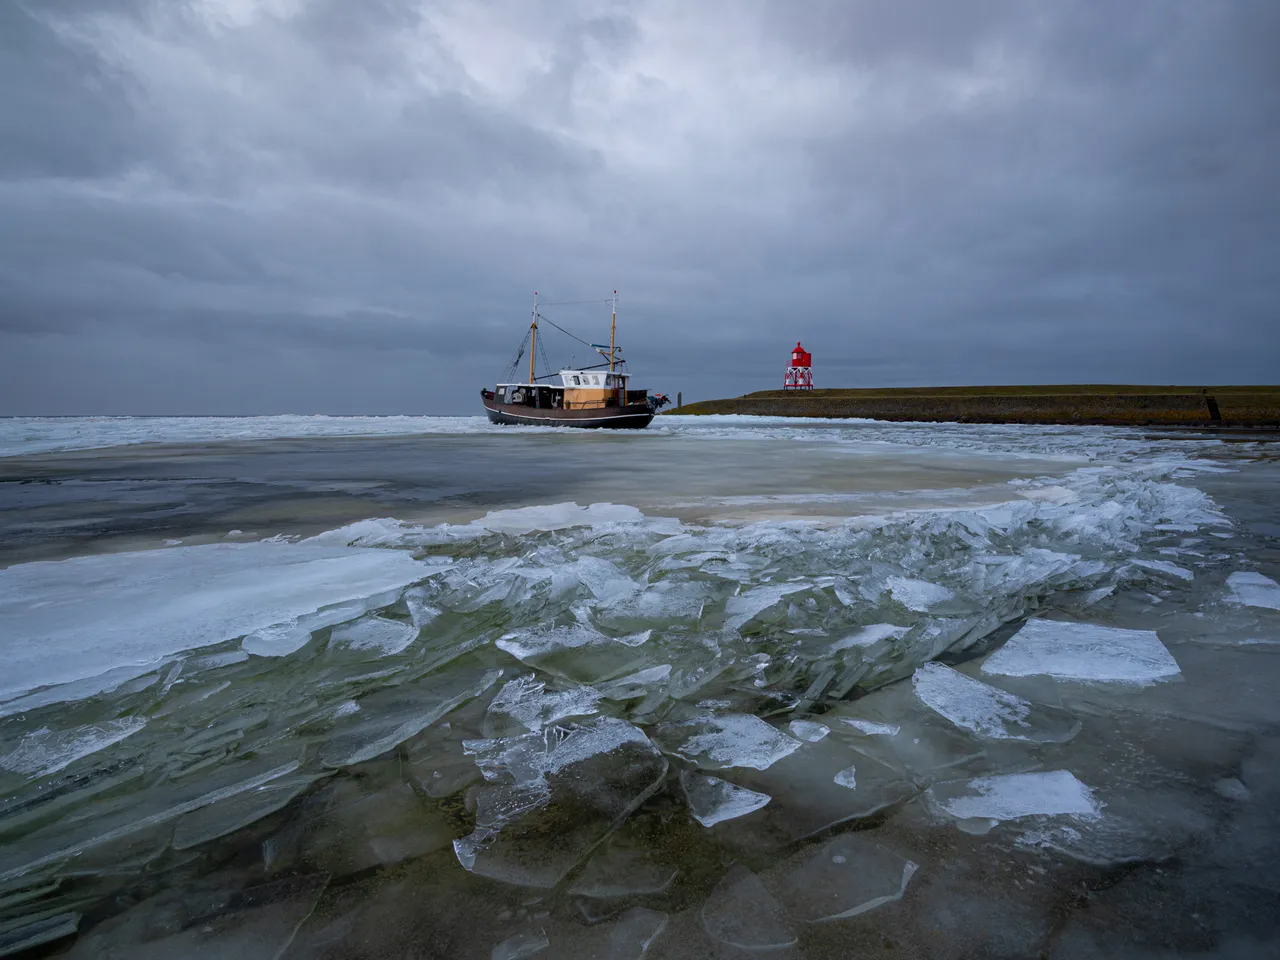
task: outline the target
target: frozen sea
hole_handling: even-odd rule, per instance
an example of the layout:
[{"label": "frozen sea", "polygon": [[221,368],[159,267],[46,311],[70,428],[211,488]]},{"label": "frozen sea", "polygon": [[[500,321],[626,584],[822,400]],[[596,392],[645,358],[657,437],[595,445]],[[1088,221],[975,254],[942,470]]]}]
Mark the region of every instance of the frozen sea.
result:
[{"label": "frozen sea", "polygon": [[0,877],[0,956],[280,958],[682,958],[1255,957],[1280,955],[1280,462],[1270,438],[1117,429],[664,416],[638,434],[495,427],[476,417],[0,418]]}]

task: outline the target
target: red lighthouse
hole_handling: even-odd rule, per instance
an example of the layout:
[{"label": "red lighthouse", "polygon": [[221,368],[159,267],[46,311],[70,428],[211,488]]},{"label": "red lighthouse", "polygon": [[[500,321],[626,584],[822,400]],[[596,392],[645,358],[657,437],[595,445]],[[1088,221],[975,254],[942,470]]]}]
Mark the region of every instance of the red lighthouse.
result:
[{"label": "red lighthouse", "polygon": [[784,377],[783,389],[813,389],[812,370],[812,355],[802,347],[798,341],[792,353],[790,363]]}]

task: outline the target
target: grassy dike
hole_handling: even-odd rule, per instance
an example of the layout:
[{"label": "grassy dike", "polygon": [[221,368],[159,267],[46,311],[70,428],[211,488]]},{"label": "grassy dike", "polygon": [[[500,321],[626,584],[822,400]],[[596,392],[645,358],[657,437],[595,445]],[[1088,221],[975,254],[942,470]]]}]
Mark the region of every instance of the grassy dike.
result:
[{"label": "grassy dike", "polygon": [[852,417],[894,421],[1220,427],[1280,428],[1280,386],[1217,386],[1053,385],[1049,386],[1002,386],[830,389],[803,391],[764,390],[739,397],[691,403],[671,412],[685,415],[730,414],[832,418]]}]

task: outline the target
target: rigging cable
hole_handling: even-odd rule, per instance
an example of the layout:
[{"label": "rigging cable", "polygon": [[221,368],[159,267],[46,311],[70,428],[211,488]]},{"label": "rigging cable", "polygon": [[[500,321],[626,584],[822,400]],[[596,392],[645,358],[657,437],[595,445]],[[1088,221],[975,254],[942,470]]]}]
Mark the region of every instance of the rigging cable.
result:
[{"label": "rigging cable", "polygon": [[556,329],[578,342],[594,349],[594,345],[580,338],[561,327],[553,321],[538,313],[538,318],[546,322]]}]

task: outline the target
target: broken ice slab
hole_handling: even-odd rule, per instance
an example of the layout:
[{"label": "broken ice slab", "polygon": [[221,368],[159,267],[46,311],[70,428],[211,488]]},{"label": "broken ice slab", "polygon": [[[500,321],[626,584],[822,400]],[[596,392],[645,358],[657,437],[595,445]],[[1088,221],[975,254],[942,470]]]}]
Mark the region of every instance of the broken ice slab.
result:
[{"label": "broken ice slab", "polygon": [[88,679],[126,664],[152,664],[172,654],[216,644],[317,611],[323,606],[397,590],[421,576],[424,566],[404,551],[258,542],[213,544],[79,557],[57,562],[15,564],[0,571],[0,635],[12,638],[19,645],[10,652],[0,689],[0,699],[7,699],[38,687]]},{"label": "broken ice slab", "polygon": [[520,960],[537,955],[549,947],[550,943],[545,931],[541,926],[529,930],[523,931],[505,939],[495,946],[491,953],[491,960]]},{"label": "broken ice slab", "polygon": [[902,728],[899,724],[889,724],[852,717],[839,717],[839,721],[847,730],[851,730],[863,736],[896,736]]},{"label": "broken ice slab", "polygon": [[909,610],[916,612],[926,612],[942,603],[955,597],[954,592],[947,587],[924,580],[896,576],[887,578],[885,582],[893,599]]},{"label": "broken ice slab", "polygon": [[611,927],[609,933],[608,960],[641,960],[668,925],[668,914],[644,908],[632,908],[624,913]]},{"label": "broken ice slab", "polygon": [[179,957],[245,960],[274,960],[283,954],[316,903],[328,880],[323,876],[306,876],[277,881],[230,895],[209,914],[209,900],[193,898],[185,903],[180,892],[173,890],[138,905],[96,927],[80,938],[65,956],[70,960],[171,960]]},{"label": "broken ice slab", "polygon": [[319,759],[327,767],[335,768],[353,765],[372,759],[404,742],[463,703],[479,695],[495,684],[502,674],[502,670],[459,669],[429,676],[417,682],[376,692],[360,699],[361,710],[343,717],[335,725],[331,738],[320,750]]},{"label": "broken ice slab", "polygon": [[0,957],[9,957],[65,938],[77,932],[81,916],[79,912],[69,911],[29,921],[21,919],[14,921],[0,923]]},{"label": "broken ice slab", "polygon": [[279,760],[295,751],[293,747],[283,747],[274,754],[267,753],[255,760],[238,762],[222,767],[209,776],[154,786],[144,793],[92,805],[86,811],[50,825],[6,846],[0,854],[0,883],[56,866],[74,857],[78,864],[88,851],[106,846],[168,823],[194,811],[271,782],[296,771],[300,764],[297,758],[281,764]]},{"label": "broken ice slab", "polygon": [[1180,674],[1178,664],[1153,631],[1115,628],[1086,623],[1033,619],[1028,621],[1006,644],[989,657],[982,667],[982,673],[1015,677],[1044,676],[1066,680],[1148,684]]},{"label": "broken ice slab", "polygon": [[750,768],[764,770],[801,747],[801,742],[782,733],[758,717],[747,714],[731,714],[722,716],[707,716],[676,724],[663,724],[655,734],[660,744],[705,769]]},{"label": "broken ice slab", "polygon": [[657,666],[644,669],[617,679],[598,684],[596,687],[603,698],[618,701],[639,698],[664,689],[672,669],[671,664],[662,664]]},{"label": "broken ice slab", "polygon": [[781,904],[769,893],[756,875],[742,865],[734,865],[716,886],[701,909],[702,924],[707,933],[719,942],[751,952],[760,952],[785,948],[796,943],[798,939],[787,921]]},{"label": "broken ice slab", "polygon": [[45,728],[26,734],[13,752],[0,757],[0,768],[30,777],[38,777],[58,772],[80,759],[103,750],[133,735],[146,726],[146,719],[139,717],[126,717],[78,727],[67,730],[51,731]]},{"label": "broken ice slab", "polygon": [[916,864],[871,839],[865,833],[854,833],[836,838],[821,846],[798,867],[781,878],[778,887],[782,892],[782,901],[788,916],[806,923],[821,923],[853,917],[901,898],[917,868]]},{"label": "broken ice slab", "polygon": [[545,683],[531,674],[511,680],[501,688],[490,703],[483,725],[484,736],[489,738],[513,736],[539,731],[552,724],[569,718],[590,716],[598,712],[596,705],[601,693],[588,686],[579,686],[564,690],[547,692]]},{"label": "broken ice slab", "polygon": [[1280,585],[1276,581],[1257,572],[1233,572],[1226,581],[1232,600],[1240,604],[1253,607],[1280,610]]},{"label": "broken ice slab", "polygon": [[388,656],[401,652],[418,637],[418,627],[413,624],[377,616],[370,616],[332,629],[330,642],[338,646],[360,651],[367,651],[380,656]]},{"label": "broken ice slab", "polygon": [[798,719],[790,722],[788,728],[793,736],[800,740],[808,742],[818,742],[830,733],[830,728],[823,724],[814,721]]},{"label": "broken ice slab", "polygon": [[633,817],[594,851],[581,872],[568,889],[572,895],[598,900],[662,893],[671,887],[679,869],[658,859],[658,854],[632,825],[635,821]]},{"label": "broken ice slab", "polygon": [[1163,575],[1170,578],[1182,581],[1190,581],[1194,579],[1194,573],[1191,571],[1167,561],[1142,559],[1136,559],[1131,562],[1136,566],[1145,570]]},{"label": "broken ice slab", "polygon": [[[738,821],[721,840],[746,849],[776,849],[831,828],[836,824],[867,818],[908,799],[918,792],[901,771],[857,751],[832,735],[819,742],[808,744],[763,771],[746,768],[732,771],[735,785],[772,798],[769,803],[747,820]],[[852,779],[852,786],[838,779]]]},{"label": "broken ice slab", "polygon": [[692,816],[705,827],[711,827],[718,823],[747,815],[767,805],[771,799],[769,795],[740,787],[719,778],[683,771],[680,780]]},{"label": "broken ice slab", "polygon": [[495,645],[521,662],[547,672],[581,682],[591,683],[603,678],[614,677],[646,668],[646,651],[641,649],[651,637],[652,630],[617,636],[606,635],[587,623],[579,622],[571,625],[523,629],[511,632],[498,639]]},{"label": "broken ice slab", "polygon": [[887,623],[879,623],[862,627],[857,631],[838,640],[826,647],[826,653],[834,653],[846,650],[854,650],[865,651],[869,650],[877,644],[903,636],[909,628]]},{"label": "broken ice slab", "polygon": [[1067,742],[1080,730],[1080,724],[1073,716],[1062,710],[1033,703],[972,678],[940,663],[930,662],[918,668],[912,678],[914,692],[921,702],[957,726],[985,738],[1039,742]]},{"label": "broken ice slab", "polygon": [[621,720],[603,717],[570,729],[556,727],[541,734],[477,743],[474,748],[487,781],[477,794],[476,825],[473,834],[453,842],[458,861],[469,871],[508,883],[539,888],[553,887],[603,839],[663,784],[668,762],[639,729]]},{"label": "broken ice slab", "polygon": [[172,844],[175,850],[183,850],[232,833],[256,822],[282,809],[304,792],[314,780],[315,776],[296,776],[266,784],[211,804],[184,816],[176,823]]},{"label": "broken ice slab", "polygon": [[725,610],[725,625],[727,629],[738,630],[748,622],[775,605],[786,596],[811,588],[812,584],[805,582],[799,583],[771,584],[755,587],[727,600]]},{"label": "broken ice slab", "polygon": [[979,818],[1003,821],[1035,816],[1052,816],[1063,815],[1088,819],[1100,816],[1101,808],[1092,791],[1067,770],[993,776],[964,781],[953,781],[936,784],[925,793],[931,806],[957,819],[972,819]]}]

